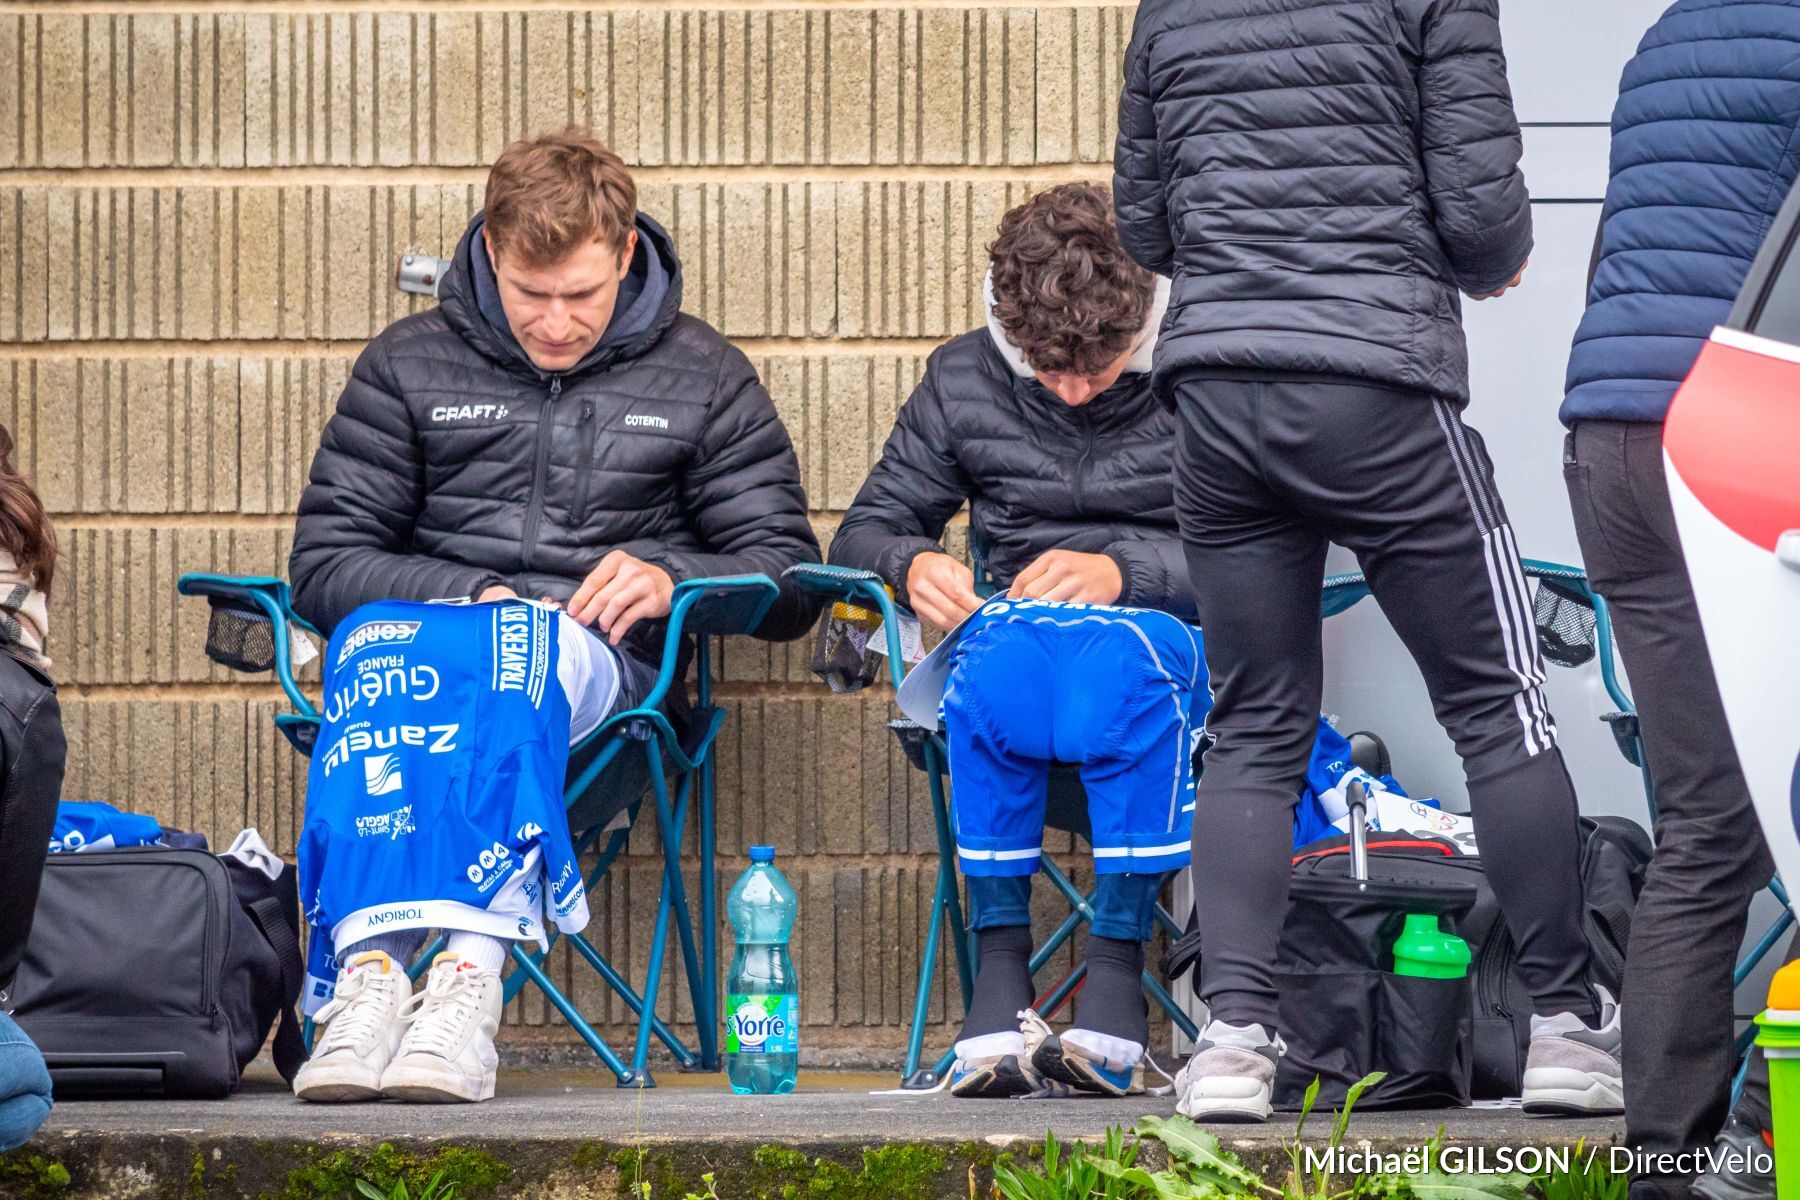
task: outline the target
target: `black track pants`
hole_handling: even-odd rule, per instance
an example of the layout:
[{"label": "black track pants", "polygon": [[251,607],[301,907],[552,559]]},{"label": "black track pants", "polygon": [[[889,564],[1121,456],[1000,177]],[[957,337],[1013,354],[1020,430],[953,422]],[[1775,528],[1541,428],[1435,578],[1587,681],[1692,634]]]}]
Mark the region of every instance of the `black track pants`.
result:
[{"label": "black track pants", "polygon": [[1437,716],[1461,755],[1487,873],[1519,950],[1520,969],[1540,1013],[1592,1013],[1586,944],[1580,928],[1577,807],[1545,699],[1527,586],[1483,443],[1452,405],[1422,395],[1350,380],[1264,375],[1180,380],[1175,389],[1182,419],[1176,497],[1215,696],[1206,726],[1213,739],[1197,794],[1193,847],[1194,890],[1203,945],[1200,992],[1219,1020],[1277,1025],[1277,994],[1272,971],[1289,881],[1293,808],[1315,735],[1322,685],[1320,597],[1328,541],[1355,552],[1379,604],[1425,677]]}]

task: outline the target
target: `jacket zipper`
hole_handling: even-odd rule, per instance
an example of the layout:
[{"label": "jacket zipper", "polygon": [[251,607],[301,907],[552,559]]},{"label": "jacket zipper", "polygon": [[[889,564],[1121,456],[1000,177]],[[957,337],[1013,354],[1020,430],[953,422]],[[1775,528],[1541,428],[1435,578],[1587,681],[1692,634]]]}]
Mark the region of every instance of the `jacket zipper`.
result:
[{"label": "jacket zipper", "polygon": [[1082,427],[1084,436],[1083,447],[1077,459],[1072,475],[1072,496],[1076,515],[1085,511],[1084,483],[1096,442],[1092,421],[1082,407],[1075,410]]},{"label": "jacket zipper", "polygon": [[571,514],[571,524],[578,529],[585,523],[588,511],[590,482],[595,450],[595,435],[590,428],[594,415],[594,407],[592,401],[582,401],[579,430],[581,449],[577,476],[575,504]]},{"label": "jacket zipper", "polygon": [[523,569],[530,570],[543,515],[546,480],[551,442],[555,430],[557,405],[561,395],[563,378],[561,374],[551,376],[547,401],[538,423],[534,470],[521,548],[521,564]]}]

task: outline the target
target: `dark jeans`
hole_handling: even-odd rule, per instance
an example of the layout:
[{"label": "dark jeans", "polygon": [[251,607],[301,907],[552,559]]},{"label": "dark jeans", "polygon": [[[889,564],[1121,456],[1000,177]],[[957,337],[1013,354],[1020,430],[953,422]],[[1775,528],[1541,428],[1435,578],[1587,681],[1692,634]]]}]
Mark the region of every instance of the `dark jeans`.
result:
[{"label": "dark jeans", "polygon": [[[1153,910],[1164,876],[1160,874],[1107,873],[1096,876],[1095,914],[1090,932],[1101,937],[1123,941],[1148,941],[1153,931]],[[965,876],[968,901],[968,926],[971,931],[1007,926],[1029,926],[1030,922],[1029,901],[1032,875],[980,876]]]},{"label": "dark jeans", "polygon": [[1199,987],[1216,1020],[1275,1026],[1279,1015],[1273,965],[1288,900],[1294,805],[1317,733],[1322,684],[1321,581],[1330,540],[1356,552],[1373,595],[1424,676],[1438,719],[1461,755],[1487,873],[1519,951],[1519,967],[1539,1013],[1592,1013],[1587,946],[1581,930],[1577,805],[1546,704],[1527,588],[1484,445],[1451,404],[1360,381],[1267,375],[1253,378],[1187,378],[1175,383],[1181,422],[1175,493],[1215,698],[1206,727],[1213,739],[1197,789],[1192,867],[1203,954]]},{"label": "dark jeans", "polygon": [[[1660,424],[1584,420],[1567,439],[1564,468],[1582,554],[1592,586],[1609,604],[1619,651],[1630,680],[1658,805],[1655,852],[1634,919],[1622,994],[1627,1142],[1648,1151],[1677,1153],[1710,1144],[1726,1116],[1732,1060],[1733,967],[1745,933],[1749,903],[1774,870],[1733,747],[1680,545],[1664,472]],[[1688,1196],[1688,1179],[1660,1177],[1633,1181],[1634,1199]]]}]

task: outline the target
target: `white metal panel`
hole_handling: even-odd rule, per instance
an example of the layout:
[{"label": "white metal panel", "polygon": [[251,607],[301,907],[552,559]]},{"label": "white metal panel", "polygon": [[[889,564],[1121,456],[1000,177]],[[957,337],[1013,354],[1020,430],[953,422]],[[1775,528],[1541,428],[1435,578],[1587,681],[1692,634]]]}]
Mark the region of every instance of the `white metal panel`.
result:
[{"label": "white metal panel", "polygon": [[1668,0],[1501,0],[1501,25],[1516,110],[1522,123],[1609,123],[1622,69],[1634,52],[1643,34],[1668,6]]}]

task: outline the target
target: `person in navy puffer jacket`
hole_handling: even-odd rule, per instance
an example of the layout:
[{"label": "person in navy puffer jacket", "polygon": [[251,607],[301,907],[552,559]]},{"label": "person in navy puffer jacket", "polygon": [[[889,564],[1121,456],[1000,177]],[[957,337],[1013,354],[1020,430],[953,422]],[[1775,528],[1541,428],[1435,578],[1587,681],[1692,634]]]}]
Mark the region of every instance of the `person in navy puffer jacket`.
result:
[{"label": "person in navy puffer jacket", "polygon": [[[1678,1154],[1706,1146],[1725,1120],[1732,1059],[1732,970],[1751,899],[1773,870],[1730,739],[1676,532],[1661,456],[1662,425],[1670,400],[1713,327],[1725,320],[1759,246],[1800,168],[1800,0],[1678,0],[1649,30],[1624,72],[1612,123],[1611,172],[1586,312],[1575,336],[1561,416],[1570,429],[1563,459],[1579,540],[1592,584],[1610,602],[1620,649],[1634,688],[1659,806],[1657,848],[1635,918],[1623,988],[1627,1142],[1644,1152]],[[1632,1184],[1632,1197],[1687,1197],[1692,1180],[1687,1175],[1641,1175]],[[1773,1182],[1708,1180],[1699,1183],[1701,1195],[1774,1196]],[[1756,1126],[1767,1128],[1766,1101],[1751,1087],[1749,1129],[1733,1135],[1762,1149]]]}]

